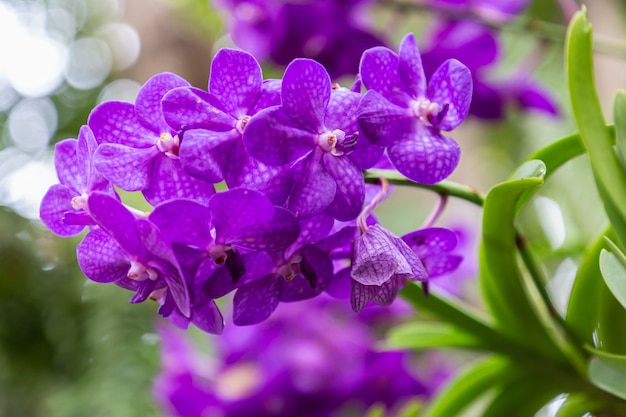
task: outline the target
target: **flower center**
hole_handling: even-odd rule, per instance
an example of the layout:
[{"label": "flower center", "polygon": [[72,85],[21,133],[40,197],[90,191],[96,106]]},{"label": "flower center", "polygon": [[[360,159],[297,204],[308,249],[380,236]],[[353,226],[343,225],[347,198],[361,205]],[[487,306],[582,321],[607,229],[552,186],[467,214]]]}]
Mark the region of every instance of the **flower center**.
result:
[{"label": "flower center", "polygon": [[71,201],[71,205],[73,209],[78,210],[84,210],[86,211],[88,207],[88,193],[84,193],[79,196],[73,197]]},{"label": "flower center", "polygon": [[180,144],[180,140],[178,135],[173,136],[169,133],[166,132],[161,134],[156,144],[157,148],[167,156],[173,159],[179,159],[178,155]]},{"label": "flower center", "polygon": [[283,277],[288,282],[294,279],[297,274],[298,274],[299,270],[299,265],[302,261],[302,256],[298,255],[293,255],[289,261],[284,264],[278,269],[277,274]]},{"label": "flower center", "polygon": [[318,137],[317,143],[325,152],[329,152],[336,156],[340,156],[352,152],[357,143],[358,131],[351,135],[346,135],[346,133],[340,129],[336,129],[331,132],[326,132]]},{"label": "flower center", "polygon": [[237,123],[236,126],[236,130],[241,134],[242,134],[245,127],[250,120],[251,118],[252,117],[248,115],[244,115]]},{"label": "flower center", "polygon": [[438,103],[432,102],[429,100],[424,98],[424,99],[415,100],[411,102],[411,107],[414,117],[422,121],[422,122],[434,125],[436,120],[438,120],[438,114],[442,111],[442,107]]},{"label": "flower center", "polygon": [[158,272],[156,270],[147,267],[141,263],[135,261],[131,261],[131,265],[127,274],[127,277],[133,280],[139,281],[143,281],[147,279],[153,281],[157,280],[158,276]]}]

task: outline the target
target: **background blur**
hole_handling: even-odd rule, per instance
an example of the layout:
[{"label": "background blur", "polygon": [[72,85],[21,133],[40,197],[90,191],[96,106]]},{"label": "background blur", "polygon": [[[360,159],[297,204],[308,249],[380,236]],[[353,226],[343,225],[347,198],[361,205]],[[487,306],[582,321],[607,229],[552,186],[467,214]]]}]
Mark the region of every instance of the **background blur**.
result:
[{"label": "background blur", "polygon": [[[141,84],[157,72],[174,71],[197,87],[206,88],[211,59],[218,47],[230,45],[220,16],[207,0],[0,0],[0,417],[159,416],[151,394],[152,381],[159,369],[159,338],[155,332],[156,306],[151,302],[130,306],[129,293],[114,286],[90,284],[77,269],[74,248],[81,238],[61,239],[51,234],[37,221],[39,201],[49,186],[57,181],[52,162],[53,144],[62,139],[75,136],[95,104],[112,99],[132,101]],[[556,118],[510,110],[503,121],[486,123],[472,118],[452,134],[464,151],[459,168],[451,178],[484,191],[507,176],[530,152],[574,130],[568,106],[562,56],[563,18],[555,1],[536,0],[522,18],[553,22],[550,28],[556,41],[540,42],[534,35],[523,32],[522,24],[513,21],[511,29],[503,30],[504,56],[495,72],[510,73],[528,57],[541,51],[535,77],[554,94],[560,104],[561,116]],[[576,251],[603,227],[606,219],[598,214],[599,205],[584,158],[566,166],[541,192],[541,197],[523,213],[529,239],[550,268],[561,273],[566,287]],[[625,1],[595,0],[587,6],[597,37],[617,40],[609,53],[598,53],[596,71],[602,103],[609,121],[614,90],[626,85]],[[398,190],[377,212],[390,231],[401,234],[419,227],[437,199],[431,194],[415,190]],[[395,15],[380,5],[370,14],[378,28],[393,40],[393,48],[406,31],[419,35],[432,16],[429,12]],[[438,225],[463,227],[475,232],[479,229],[480,211],[467,203],[452,201]],[[537,211],[550,213],[549,225],[537,221]],[[477,303],[476,290],[470,290],[469,299]],[[280,74],[279,67],[268,68],[268,73]],[[199,341],[211,340],[208,336],[196,335]]]}]

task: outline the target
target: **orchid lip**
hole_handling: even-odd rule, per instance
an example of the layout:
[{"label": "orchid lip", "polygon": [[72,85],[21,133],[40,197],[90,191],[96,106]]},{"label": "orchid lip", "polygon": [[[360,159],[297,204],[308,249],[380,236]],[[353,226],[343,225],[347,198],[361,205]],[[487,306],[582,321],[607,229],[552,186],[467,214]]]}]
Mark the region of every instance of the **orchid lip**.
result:
[{"label": "orchid lip", "polygon": [[432,102],[429,99],[423,98],[411,102],[410,108],[414,117],[425,123],[431,124],[431,121],[437,117],[442,110],[442,107],[438,103]]},{"label": "orchid lip", "polygon": [[156,147],[163,153],[167,156],[173,159],[179,159],[178,152],[179,154],[180,140],[177,134],[173,136],[169,133],[165,132],[166,133],[162,133],[156,143]]},{"label": "orchid lip", "polygon": [[136,261],[131,261],[131,265],[127,274],[127,278],[138,281],[143,281],[147,279],[154,281],[158,278],[158,272],[151,268],[147,267],[141,263]]},{"label": "orchid lip", "polygon": [[73,197],[71,201],[71,205],[73,209],[78,210],[87,210],[88,208],[88,197],[89,197],[87,193],[83,193],[79,196]]},{"label": "orchid lip", "polygon": [[246,115],[237,121],[235,128],[241,134],[243,134],[243,131],[248,122],[250,121],[251,117],[252,116]]}]

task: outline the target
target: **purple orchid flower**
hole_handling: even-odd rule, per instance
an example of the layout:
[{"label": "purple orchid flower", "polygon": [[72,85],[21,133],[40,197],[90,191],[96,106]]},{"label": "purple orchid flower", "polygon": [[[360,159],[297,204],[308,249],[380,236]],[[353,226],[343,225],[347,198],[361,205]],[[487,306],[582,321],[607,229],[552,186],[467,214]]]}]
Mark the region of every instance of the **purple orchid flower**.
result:
[{"label": "purple orchid flower", "polygon": [[154,205],[173,198],[187,198],[205,202],[215,191],[212,184],[200,180],[184,172],[179,160],[180,139],[177,132],[171,129],[165,122],[161,108],[161,100],[168,91],[174,88],[189,85],[185,80],[171,73],[163,73],[154,76],[139,90],[135,106],[129,103],[112,101],[101,104],[92,111],[88,122],[99,145],[94,156],[94,163],[99,172],[114,184],[127,191],[141,190],[148,202]]},{"label": "purple orchid flower", "polygon": [[294,184],[286,206],[300,218],[307,218],[326,212],[335,218],[342,220],[354,219],[361,210],[364,199],[364,182],[361,169],[369,167],[379,159],[380,152],[368,143],[358,129],[355,110],[360,98],[360,94],[344,89],[332,89],[330,78],[322,65],[309,59],[297,59],[291,63],[285,71],[281,91],[282,105],[264,110],[249,122],[243,136],[245,146],[252,156],[269,165],[278,166],[293,164]]},{"label": "purple orchid flower", "polygon": [[163,100],[163,109],[165,118],[170,126],[182,133],[182,142],[180,148],[180,160],[186,172],[196,177],[209,182],[218,182],[224,179],[230,188],[242,187],[259,191],[266,195],[276,204],[283,204],[291,187],[291,174],[287,168],[268,166],[249,156],[242,143],[242,133],[255,114],[267,107],[280,104],[280,80],[263,80],[261,68],[253,56],[246,52],[230,49],[221,49],[212,61],[208,92],[196,88],[186,87],[177,88],[169,92]]},{"label": "purple orchid flower", "polygon": [[[294,216],[285,209],[273,206],[267,197],[255,191],[239,188],[216,194],[212,197],[207,207],[190,200],[176,200],[157,206],[150,216],[150,220],[157,225],[171,246],[185,276],[191,281],[206,281],[219,266],[224,266],[229,282],[236,284],[246,272],[246,258],[260,251],[282,251],[295,241],[300,231],[300,227]],[[211,298],[219,298],[228,292]],[[242,255],[242,250],[247,252]]]},{"label": "purple orchid flower", "polygon": [[369,48],[386,44],[382,37],[374,34],[365,9],[371,1],[367,0],[309,0],[294,2],[287,2],[280,0],[221,0],[213,2],[220,8],[229,12],[228,24],[233,39],[238,46],[250,52],[262,61],[269,59],[279,65],[286,65],[296,58],[310,58],[322,63],[333,79],[346,75],[353,75],[357,70],[360,57],[363,51]]},{"label": "purple orchid flower", "polygon": [[473,83],[472,102],[468,113],[483,120],[502,120],[505,116],[507,104],[511,103],[522,109],[535,110],[551,115],[556,115],[560,112],[553,96],[524,72],[502,80],[493,80],[488,71],[499,61],[499,50],[500,46],[497,38],[492,30],[475,22],[465,21],[455,21],[453,22],[443,22],[435,27],[431,34],[422,54],[422,58],[425,74],[430,77],[444,61],[451,58],[458,59],[471,70]]},{"label": "purple orchid flower", "polygon": [[332,263],[325,247],[313,242],[320,242],[328,236],[333,224],[332,218],[326,214],[299,221],[301,231],[296,241],[283,251],[249,254],[242,257],[246,272],[238,282],[232,282],[225,268],[218,269],[207,281],[205,289],[209,297],[218,298],[236,289],[233,301],[233,320],[236,325],[249,325],[258,323],[267,319],[281,302],[290,302],[299,301],[315,297],[322,293],[332,278]]},{"label": "purple orchid flower", "polygon": [[467,116],[471,100],[472,82],[470,71],[457,60],[447,60],[434,72],[427,85],[418,48],[413,34],[403,37],[398,54],[384,47],[372,48],[364,53],[361,62],[360,73],[364,86],[368,89],[359,106],[359,123],[367,138],[377,145],[386,147],[388,157],[397,170],[413,181],[429,184],[438,182],[450,175],[458,163],[460,148],[454,140],[441,134],[440,130],[449,131],[457,127]]},{"label": "purple orchid flower", "polygon": [[353,244],[353,255],[351,272],[352,284],[351,303],[354,311],[361,311],[371,301],[379,305],[389,305],[394,301],[400,288],[406,280],[415,280],[426,283],[428,279],[428,273],[422,262],[415,252],[401,239],[378,225],[368,227],[365,231]]},{"label": "purple orchid flower", "polygon": [[77,257],[80,268],[90,280],[101,283],[114,283],[123,288],[135,291],[135,295],[131,299],[132,304],[145,301],[148,297],[162,301],[163,305],[159,312],[165,316],[171,316],[173,322],[184,328],[191,322],[209,333],[221,333],[224,324],[221,314],[212,300],[193,300],[190,286],[181,275],[172,251],[163,239],[156,225],[143,218],[137,218],[117,200],[103,193],[95,192],[89,197],[88,203],[90,212],[98,227],[90,231],[77,247]]},{"label": "purple orchid flower", "polygon": [[94,168],[92,159],[97,145],[91,129],[87,126],[82,126],[77,139],[67,139],[55,144],[55,165],[60,184],[53,185],[43,197],[40,207],[40,217],[44,224],[54,233],[60,236],[66,237],[78,235],[84,230],[85,226],[95,224],[91,218],[88,208],[87,201],[91,193],[95,191],[104,192],[112,196],[117,197],[112,185]]}]

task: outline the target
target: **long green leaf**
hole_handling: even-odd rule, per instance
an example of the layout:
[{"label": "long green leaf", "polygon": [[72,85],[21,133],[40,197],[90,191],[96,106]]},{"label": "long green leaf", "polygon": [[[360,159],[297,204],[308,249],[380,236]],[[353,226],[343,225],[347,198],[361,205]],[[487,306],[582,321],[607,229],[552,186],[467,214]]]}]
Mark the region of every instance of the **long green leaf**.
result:
[{"label": "long green leaf", "polygon": [[587,393],[576,392],[568,394],[561,405],[555,417],[582,417],[586,415],[602,408],[603,403],[596,398],[594,398]]},{"label": "long green leaf", "polygon": [[448,324],[431,322],[411,322],[393,328],[388,334],[386,338],[385,345],[393,349],[412,349],[417,350],[435,348],[453,348],[476,349],[486,349],[485,343],[476,337]]},{"label": "long green leaf", "polygon": [[531,161],[522,169],[521,178],[508,181],[497,185],[490,190],[485,200],[483,215],[483,237],[481,247],[481,265],[480,280],[486,304],[497,320],[499,329],[513,339],[530,349],[546,352],[552,352],[554,347],[546,333],[542,323],[532,305],[524,284],[517,258],[517,235],[514,225],[514,221],[519,200],[524,193],[542,184],[546,166],[540,161]]},{"label": "long green leaf", "polygon": [[557,395],[562,392],[563,387],[556,383],[539,375],[529,374],[524,374],[515,380],[511,381],[502,387],[500,393],[493,398],[491,402],[481,414],[481,417],[525,417],[532,416],[541,408]]},{"label": "long green leaf", "polygon": [[623,329],[626,322],[626,311],[613,295],[604,281],[600,268],[600,255],[602,251],[612,250],[604,236],[611,240],[616,237],[611,227],[586,251],[579,266],[571,292],[565,319],[568,326],[581,342],[587,345],[593,345],[600,342],[604,349],[620,353],[626,353],[626,334]]},{"label": "long green leaf", "polygon": [[592,38],[592,29],[586,15],[586,9],[575,15],[568,28],[566,52],[568,84],[574,115],[582,141],[589,155],[594,176],[599,189],[604,191],[600,194],[607,209],[607,213],[622,244],[626,243],[626,179],[626,175],[613,148],[613,138],[605,123],[604,117],[595,86],[593,63]]},{"label": "long green leaf", "polygon": [[626,91],[622,89],[617,92],[614,100],[613,113],[615,124],[616,147],[618,158],[622,167],[622,169],[626,171]]},{"label": "long green leaf", "polygon": [[486,393],[492,388],[497,388],[498,385],[505,384],[509,381],[516,379],[517,373],[511,366],[510,362],[502,358],[496,357],[492,357],[475,364],[473,364],[466,368],[452,381],[439,394],[420,417],[455,417]]},{"label": "long green leaf", "polygon": [[[570,296],[565,320],[572,331],[577,335],[578,339],[589,345],[593,345],[593,335],[596,328],[599,314],[599,304],[606,286],[601,282],[601,275],[599,265],[599,257],[602,250],[608,247],[608,246],[602,235],[593,245],[587,249],[579,266],[572,288]],[[604,235],[610,236],[614,236],[612,228],[608,228]]]},{"label": "long green leaf", "polygon": [[441,297],[434,293],[425,296],[420,286],[413,282],[408,282],[400,292],[400,295],[408,301],[415,307],[421,310],[426,311],[469,334],[472,334],[483,341],[496,345],[502,343],[502,339],[496,331],[490,325],[485,318],[481,317],[480,312],[474,311],[469,306],[465,306],[459,301],[453,303]]}]

